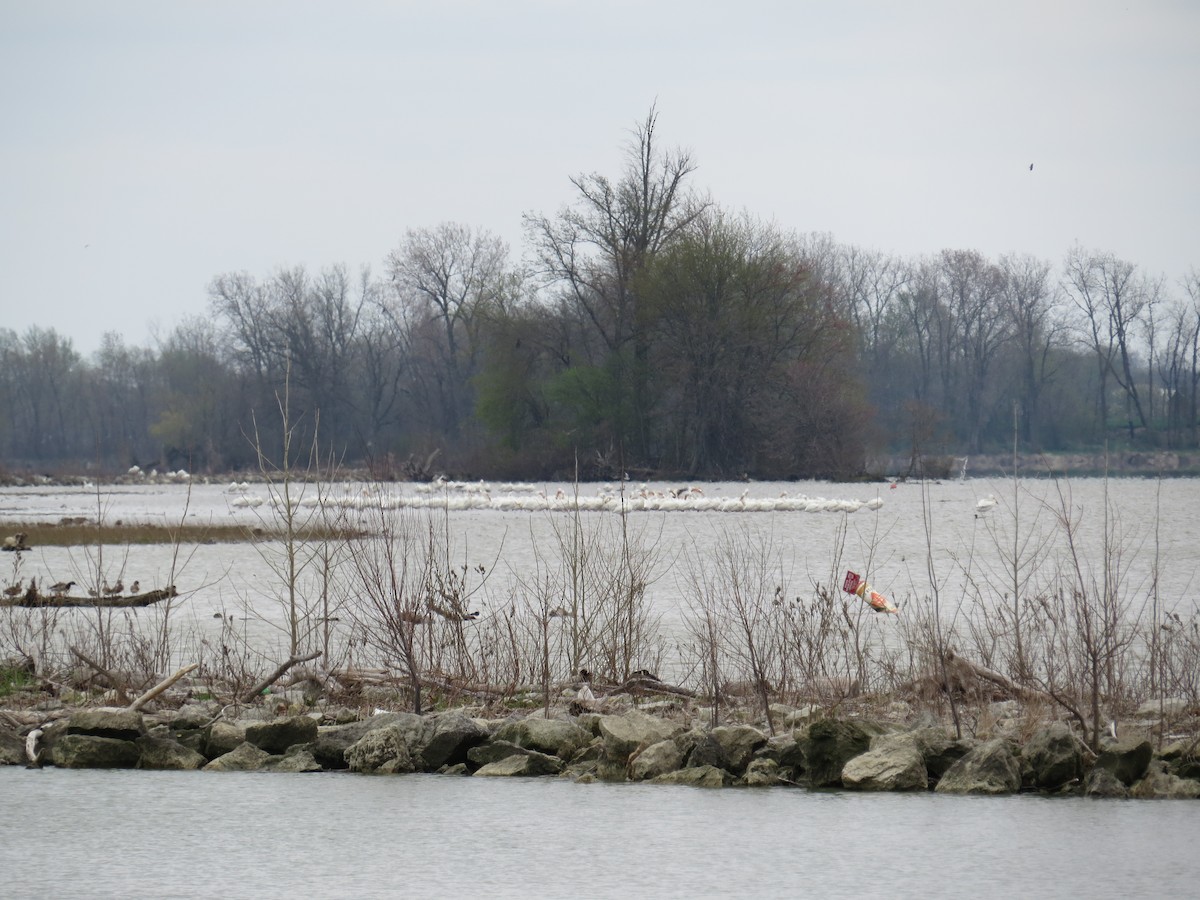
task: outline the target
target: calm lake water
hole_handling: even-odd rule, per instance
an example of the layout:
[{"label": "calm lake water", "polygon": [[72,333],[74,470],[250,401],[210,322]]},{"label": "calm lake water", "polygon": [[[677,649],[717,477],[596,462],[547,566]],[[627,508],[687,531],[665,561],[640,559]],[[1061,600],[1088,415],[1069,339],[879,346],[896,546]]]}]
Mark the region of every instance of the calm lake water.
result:
[{"label": "calm lake water", "polygon": [[[1065,481],[968,479],[925,484],[743,483],[703,484],[704,499],[759,501],[759,512],[649,511],[630,513],[627,526],[655,556],[646,595],[668,639],[682,634],[689,596],[689,575],[731,541],[744,539],[770,549],[775,577],[788,595],[811,595],[814,583],[839,587],[846,569],[865,574],[878,590],[905,606],[928,605],[936,584],[944,620],[958,623],[1004,601],[1012,581],[1011,559],[1017,546],[1025,592],[1034,593],[1074,564],[1068,535],[1092,592],[1103,582],[1106,560],[1132,617],[1146,617],[1155,604],[1186,619],[1195,612],[1200,559],[1200,479],[1081,479]],[[21,556],[19,572],[0,572],[0,581],[36,576],[41,585],[70,579],[90,584],[100,563],[108,580],[140,581],[143,589],[176,583],[182,597],[170,606],[170,630],[176,651],[171,665],[191,663],[202,640],[219,645],[221,630],[233,620],[248,642],[270,658],[285,655],[280,544],[266,543],[104,548],[101,561],[95,548],[38,548]],[[0,521],[53,521],[73,516],[166,524],[211,522],[271,526],[277,522],[265,486],[148,484],[74,488],[51,487],[0,488]],[[453,508],[464,498],[481,494],[479,488],[444,492],[451,510],[421,512],[448,541],[450,560],[457,565],[485,566],[491,574],[471,601],[484,621],[523,592],[520,581],[560,565],[559,543],[573,524],[564,512]],[[549,483],[525,486],[485,485],[492,500],[522,500],[576,491],[572,484]],[[851,513],[771,509],[801,497],[883,502]],[[163,605],[125,613],[131,627],[163,632]],[[578,520],[586,530],[606,530],[612,543],[620,517],[611,512],[584,512]],[[384,485],[384,496],[429,499],[428,486]],[[59,623],[68,631],[74,619],[82,632],[92,627],[89,611],[65,611]],[[335,485],[329,492],[335,497],[380,496],[364,485]],[[872,623],[882,641],[903,627],[897,620],[878,618]],[[347,628],[355,613],[349,607],[337,610],[334,631]],[[580,485],[581,497],[619,490],[615,485]],[[662,493],[680,485],[656,483],[645,490]],[[998,502],[982,513],[978,502],[992,496]],[[17,554],[6,554],[0,565],[15,566]],[[349,566],[335,581],[348,584]],[[353,603],[352,589],[339,599]],[[669,658],[661,670],[673,672]]]},{"label": "calm lake water", "polygon": [[374,897],[1092,897],[1194,897],[1200,880],[1200,815],[1189,801],[1112,801],[1021,796],[998,798],[855,794],[778,788],[713,790],[647,785],[581,785],[553,779],[479,779],[430,775],[385,776],[39,770],[0,768],[0,893],[9,898]]},{"label": "calm lake water", "polygon": [[[1200,883],[1200,808],[1194,803],[822,793],[777,788],[707,790],[641,785],[579,785],[557,780],[85,771],[0,767],[0,896],[7,897],[775,897],[1192,897]],[[777,498],[783,494],[884,501],[876,512],[640,512],[628,518],[661,552],[648,595],[669,629],[685,604],[687,567],[710,556],[729,535],[747,535],[774,548],[781,577],[797,592],[839,580],[847,567],[866,573],[877,588],[904,602],[928,596],[932,577],[945,599],[976,589],[1002,594],[1007,550],[1017,535],[1047,570],[1062,564],[1066,550],[1059,516],[1070,519],[1085,572],[1097,572],[1104,559],[1104,533],[1118,550],[1132,614],[1143,615],[1153,598],[1184,616],[1192,614],[1200,555],[1200,481],[1080,480],[1068,483],[967,480],[926,485],[704,484],[705,496]],[[182,665],[198,639],[216,634],[231,611],[268,659],[278,658],[280,606],[270,544],[169,547],[104,547],[104,570],[151,588],[175,582],[183,593],[170,615]],[[51,488],[0,489],[0,521],[56,521],[63,516],[166,522],[270,522],[269,507],[235,506],[226,486],[145,485],[95,490]],[[505,600],[507,579],[536,569],[569,518],[558,512],[453,509],[441,521],[458,560],[495,569],[496,579],[479,598],[484,617]],[[46,583],[94,572],[96,550],[40,548],[21,556],[19,577]],[[154,629],[164,614],[156,607],[127,613],[129,627]],[[67,611],[62,621],[90,622],[91,612]],[[615,518],[599,511],[582,517],[593,526]],[[992,494],[999,503],[981,514],[976,502]],[[539,485],[548,496],[571,485]],[[262,486],[249,486],[247,496],[266,496]]]}]

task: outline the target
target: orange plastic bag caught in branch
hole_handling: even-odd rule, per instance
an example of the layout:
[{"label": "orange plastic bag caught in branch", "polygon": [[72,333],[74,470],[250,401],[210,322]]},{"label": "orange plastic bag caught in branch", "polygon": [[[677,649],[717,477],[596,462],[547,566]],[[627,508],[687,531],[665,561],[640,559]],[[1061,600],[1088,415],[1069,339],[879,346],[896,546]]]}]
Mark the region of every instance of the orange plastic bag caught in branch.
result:
[{"label": "orange plastic bag caught in branch", "polygon": [[843,585],[843,590],[862,599],[876,612],[891,613],[898,613],[899,608],[883,595],[874,590],[868,582],[856,573],[848,570]]}]

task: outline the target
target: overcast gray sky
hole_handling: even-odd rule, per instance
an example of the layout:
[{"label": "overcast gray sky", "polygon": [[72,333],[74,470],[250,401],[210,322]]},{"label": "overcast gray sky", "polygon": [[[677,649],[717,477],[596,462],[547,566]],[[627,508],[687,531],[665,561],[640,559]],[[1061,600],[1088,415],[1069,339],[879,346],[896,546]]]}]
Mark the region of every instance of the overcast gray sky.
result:
[{"label": "overcast gray sky", "polygon": [[90,354],[107,330],[143,346],[187,315],[207,312],[207,284],[219,273],[244,269],[262,278],[281,266],[371,265],[376,271],[407,229],[454,221],[492,230],[522,253],[521,213],[552,213],[570,199],[569,175],[594,171],[617,175],[630,130],[656,101],[662,142],[691,150],[699,166],[694,183],[720,203],[799,231],[831,232],[838,241],[912,257],[949,248],[1031,253],[1058,263],[1073,244],[1113,252],[1174,283],[1200,260],[1200,2],[1013,1],[861,2],[448,0],[433,2],[73,2],[0,0],[0,328],[54,327]]}]

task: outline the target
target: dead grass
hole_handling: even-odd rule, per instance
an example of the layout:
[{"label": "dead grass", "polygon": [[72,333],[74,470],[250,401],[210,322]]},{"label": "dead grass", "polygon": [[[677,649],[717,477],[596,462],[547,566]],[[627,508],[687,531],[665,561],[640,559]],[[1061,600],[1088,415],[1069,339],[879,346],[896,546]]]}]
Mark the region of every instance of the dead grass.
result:
[{"label": "dead grass", "polygon": [[[26,534],[25,543],[32,548],[43,546],[74,547],[100,544],[115,545],[196,544],[235,543],[282,539],[282,529],[243,526],[236,524],[208,524],[162,525],[120,522],[99,524],[85,520],[70,519],[57,523],[32,523],[10,522],[0,523],[0,535]],[[297,536],[305,540],[346,540],[360,535],[349,530],[330,527],[311,527],[300,532]]]}]

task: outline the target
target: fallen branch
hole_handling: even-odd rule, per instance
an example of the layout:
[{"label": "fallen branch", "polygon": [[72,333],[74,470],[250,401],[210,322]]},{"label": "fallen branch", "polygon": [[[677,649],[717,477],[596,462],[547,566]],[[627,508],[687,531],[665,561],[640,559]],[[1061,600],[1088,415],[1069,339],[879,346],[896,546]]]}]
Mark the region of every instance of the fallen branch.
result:
[{"label": "fallen branch", "polygon": [[138,711],[143,705],[156,697],[175,683],[181,678],[198,668],[199,664],[190,664],[148,690],[129,705],[128,709]]},{"label": "fallen branch", "polygon": [[277,681],[292,667],[300,663],[313,660],[321,656],[322,651],[318,650],[302,657],[291,657],[283,663],[271,674],[243,695],[243,702],[253,702],[261,695],[264,690],[272,685]]},{"label": "fallen branch", "polygon": [[692,698],[696,698],[696,693],[688,689],[666,683],[647,675],[635,674],[621,684],[610,688],[606,687],[600,696],[610,696],[621,693],[653,693],[674,695]]},{"label": "fallen branch", "polygon": [[118,608],[130,608],[143,607],[178,596],[174,585],[167,588],[129,596],[99,597],[79,597],[51,595],[43,595],[31,587],[23,596],[10,600],[0,600],[0,606],[10,606],[30,608],[52,607],[57,608],[81,607]]},{"label": "fallen branch", "polygon": [[84,654],[73,646],[68,649],[78,659],[106,678],[111,686],[116,692],[118,702],[127,703],[128,697],[124,688],[124,682],[104,667]]},{"label": "fallen branch", "polygon": [[953,649],[947,649],[945,653],[945,661],[948,668],[959,670],[964,669],[979,678],[1000,686],[1012,694],[1026,698],[1035,697],[1043,699],[1056,700],[1051,694],[1043,691],[1018,685],[1002,674],[970,661],[956,654]]},{"label": "fallen branch", "polygon": [[1088,722],[1073,702],[1052,689],[1040,689],[1018,685],[1002,674],[971,662],[962,657],[956,655],[952,649],[946,649],[945,658],[947,665],[966,670],[980,678],[995,684],[1023,699],[1048,700],[1066,710],[1079,724],[1085,736],[1088,732]]}]

